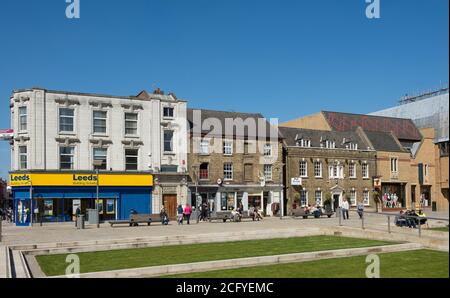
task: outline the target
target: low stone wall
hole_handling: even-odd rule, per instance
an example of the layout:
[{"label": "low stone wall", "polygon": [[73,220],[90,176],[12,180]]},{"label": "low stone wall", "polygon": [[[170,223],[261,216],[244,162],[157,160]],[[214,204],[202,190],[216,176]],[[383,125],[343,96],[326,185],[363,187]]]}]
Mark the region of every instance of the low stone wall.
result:
[{"label": "low stone wall", "polygon": [[[289,263],[302,262],[327,259],[348,257],[361,256],[370,254],[387,253],[415,250],[423,248],[421,244],[410,243],[406,244],[373,247],[335,250],[278,255],[244,258],[222,260],[203,262],[182,264],[158,266],[130,269],[90,273],[80,274],[79,278],[127,278],[150,277],[154,277],[166,275],[190,273],[248,267]],[[55,278],[62,278],[65,276],[59,276]]]}]

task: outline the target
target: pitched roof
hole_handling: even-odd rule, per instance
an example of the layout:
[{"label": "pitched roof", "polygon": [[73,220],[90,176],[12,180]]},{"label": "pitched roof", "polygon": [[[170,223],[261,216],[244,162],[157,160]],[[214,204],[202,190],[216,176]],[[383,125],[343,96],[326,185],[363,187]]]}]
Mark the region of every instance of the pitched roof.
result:
[{"label": "pitched roof", "polygon": [[[210,134],[223,136],[229,132],[227,128],[231,131],[234,137],[242,138],[246,137],[255,138],[255,137],[262,138],[268,138],[272,136],[281,137],[277,129],[266,120],[262,114],[258,113],[250,113],[234,112],[200,109],[187,109],[187,119],[189,124],[189,128],[192,133],[201,132],[203,134]],[[197,123],[194,123],[194,111],[198,114],[200,111],[201,121],[201,129],[196,127]],[[240,122],[244,124],[242,128],[238,130],[235,124],[232,128],[233,122],[237,124]],[[255,130],[249,128],[248,123],[254,123]],[[265,130],[259,126],[263,123],[265,126]],[[215,127],[219,122],[222,127]],[[221,129],[218,132],[217,129]]]},{"label": "pitched roof", "polygon": [[369,148],[369,144],[360,137],[359,134],[354,131],[348,131],[344,132],[332,131],[317,130],[283,127],[279,127],[280,132],[284,138],[284,141],[287,146],[297,146],[297,140],[305,139],[311,141],[311,147],[320,148],[326,140],[334,141],[337,149],[347,149],[348,143],[357,144],[360,150],[365,150]]},{"label": "pitched roof", "polygon": [[385,132],[389,133],[392,132],[398,139],[403,140],[419,141],[422,139],[422,135],[411,119],[407,119],[386,117],[374,116],[366,115],[335,112],[323,111],[322,113],[332,129],[336,131],[348,131],[353,130],[359,126],[365,131],[378,132]]},{"label": "pitched roof", "polygon": [[404,150],[401,145],[397,141],[392,133],[382,132],[364,131],[364,132],[369,140],[372,144],[375,150],[380,151],[402,152]]}]

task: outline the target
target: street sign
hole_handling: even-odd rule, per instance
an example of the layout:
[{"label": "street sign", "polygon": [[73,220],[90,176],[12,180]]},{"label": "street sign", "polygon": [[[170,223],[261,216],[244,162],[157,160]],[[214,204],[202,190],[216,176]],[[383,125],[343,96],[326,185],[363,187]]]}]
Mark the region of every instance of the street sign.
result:
[{"label": "street sign", "polygon": [[302,178],[292,178],[291,181],[291,185],[294,186],[302,186]]}]

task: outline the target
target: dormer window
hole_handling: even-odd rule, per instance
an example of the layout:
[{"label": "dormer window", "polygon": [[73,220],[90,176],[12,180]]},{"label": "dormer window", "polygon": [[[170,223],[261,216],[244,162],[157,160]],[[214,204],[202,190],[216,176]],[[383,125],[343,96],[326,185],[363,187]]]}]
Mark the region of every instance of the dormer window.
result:
[{"label": "dormer window", "polygon": [[311,141],[309,140],[303,139],[299,139],[301,140],[297,140],[297,146],[299,147],[306,148],[310,148],[311,146]]},{"label": "dormer window", "polygon": [[335,141],[331,140],[326,140],[325,145],[326,148],[329,149],[334,149],[336,148],[336,144]]},{"label": "dormer window", "polygon": [[353,143],[349,143],[349,149],[352,150],[358,150],[358,144]]}]

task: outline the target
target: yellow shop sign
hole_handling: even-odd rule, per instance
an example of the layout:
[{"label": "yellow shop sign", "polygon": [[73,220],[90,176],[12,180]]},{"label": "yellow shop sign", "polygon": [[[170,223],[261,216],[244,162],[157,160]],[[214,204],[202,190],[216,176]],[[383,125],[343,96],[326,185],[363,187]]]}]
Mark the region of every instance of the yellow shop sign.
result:
[{"label": "yellow shop sign", "polygon": [[[12,187],[31,186],[29,185],[38,186],[97,186],[97,174],[65,174],[61,173],[57,174],[30,173],[28,174],[10,174],[10,186]],[[98,185],[100,186],[137,187],[153,186],[153,176],[149,174],[99,174],[98,179]]]}]

